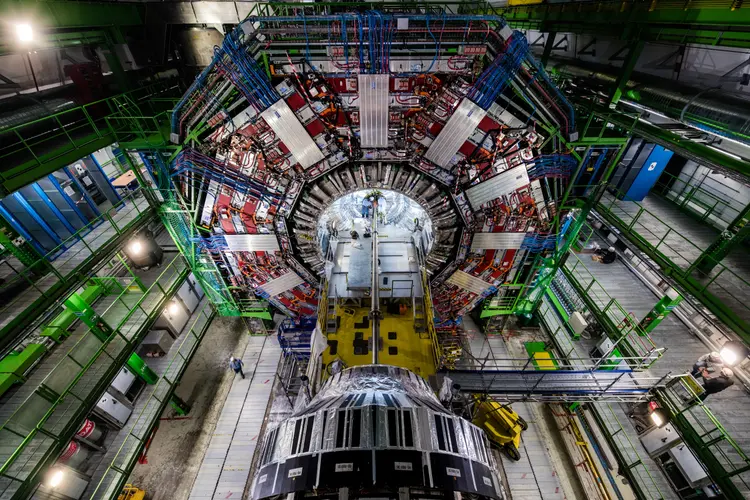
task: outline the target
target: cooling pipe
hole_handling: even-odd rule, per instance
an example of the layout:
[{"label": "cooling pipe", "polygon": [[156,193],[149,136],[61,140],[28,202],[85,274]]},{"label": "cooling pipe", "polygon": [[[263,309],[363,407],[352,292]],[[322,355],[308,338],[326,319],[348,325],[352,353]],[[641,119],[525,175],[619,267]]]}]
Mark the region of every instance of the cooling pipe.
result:
[{"label": "cooling pipe", "polygon": [[[646,83],[639,81],[653,78],[646,75],[640,75],[626,83],[624,95],[630,100],[667,116],[686,125],[750,145],[750,101],[719,87],[701,89],[665,80]],[[589,65],[573,64],[566,61],[558,60],[553,62],[554,69],[564,77],[580,78],[605,84],[611,86],[615,84],[617,78],[613,68],[603,68],[598,65]]]}]

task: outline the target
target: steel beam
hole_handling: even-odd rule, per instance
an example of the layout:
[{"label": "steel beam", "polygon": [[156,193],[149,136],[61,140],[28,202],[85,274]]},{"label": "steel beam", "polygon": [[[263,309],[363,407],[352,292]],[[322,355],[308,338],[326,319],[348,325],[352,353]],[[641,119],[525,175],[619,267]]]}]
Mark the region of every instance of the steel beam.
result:
[{"label": "steel beam", "polygon": [[721,0],[704,8],[690,8],[690,4],[677,3],[666,0],[655,0],[648,2],[627,2],[611,1],[540,4],[496,8],[495,11],[505,17],[510,26],[516,29],[531,29],[547,32],[599,35],[626,40],[669,42],[684,44],[691,43],[733,47],[750,47],[750,8],[738,6],[731,0]]},{"label": "steel beam", "polygon": [[623,90],[624,90],[641,53],[645,44],[643,41],[636,41],[629,46],[628,53],[617,77],[614,88],[611,91],[609,98],[609,107],[614,108],[622,95]]}]

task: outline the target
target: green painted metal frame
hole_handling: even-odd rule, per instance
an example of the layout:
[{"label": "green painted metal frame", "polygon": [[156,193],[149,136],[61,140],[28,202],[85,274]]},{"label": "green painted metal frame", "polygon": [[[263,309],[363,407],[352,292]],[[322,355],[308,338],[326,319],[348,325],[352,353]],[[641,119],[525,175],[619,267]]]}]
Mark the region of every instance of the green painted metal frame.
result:
[{"label": "green painted metal frame", "polygon": [[[642,460],[636,448],[609,403],[596,403],[588,406],[599,426],[620,467],[622,474],[627,477],[631,486],[639,499],[655,500],[664,498],[648,468]],[[563,359],[576,358],[575,348],[568,332],[569,326],[567,322],[561,321],[554,311],[555,307],[547,296],[542,302],[538,310],[541,326],[551,338],[558,352]],[[631,461],[628,457],[636,457]],[[650,494],[655,491],[656,495]]]},{"label": "green painted metal frame", "polygon": [[[35,288],[41,295],[35,300],[19,311],[15,299],[0,307],[0,315],[15,317],[12,321],[0,329],[0,347],[5,347],[10,343],[34,321],[38,319],[40,313],[59,301],[68,292],[81,284],[90,277],[97,265],[105,261],[119,248],[128,237],[155,218],[155,212],[149,207],[142,209],[133,201],[140,195],[139,191],[135,191],[85,226],[39,260],[37,264],[29,266],[14,277],[9,277],[0,287],[0,293],[9,293],[21,282],[26,281],[29,287]],[[68,272],[63,275],[48,261],[48,256],[54,255],[62,248],[69,247],[77,243],[83,246],[79,251],[88,250],[89,255]],[[92,237],[91,229],[108,225],[115,231],[111,238],[92,248],[88,242],[88,238]],[[36,286],[39,281],[50,274],[56,276],[56,282],[45,290]],[[113,217],[126,215],[136,210],[137,215],[121,228]],[[45,268],[49,273],[39,277],[33,270]]]},{"label": "green painted metal frame", "polygon": [[707,405],[698,399],[690,375],[681,375],[669,382],[665,388],[656,389],[655,394],[662,407],[669,411],[671,424],[678,430],[682,438],[696,454],[706,468],[711,478],[721,489],[726,499],[739,500],[746,498],[740,490],[736,482],[742,483],[742,490],[750,491],[750,459],[726,430]]},{"label": "green painted metal frame", "polygon": [[[613,208],[619,203],[613,195],[609,205],[600,202],[596,209],[606,220],[620,231],[625,237],[657,263],[667,275],[671,277],[686,291],[697,298],[722,321],[730,327],[748,343],[750,343],[750,323],[742,319],[733,308],[727,306],[726,301],[711,291],[710,286],[715,283],[714,288],[721,285],[715,280],[723,273],[729,273],[739,283],[745,283],[743,288],[749,292],[745,295],[750,295],[750,284],[721,263],[716,265],[722,269],[713,275],[707,283],[702,283],[695,275],[696,260],[700,257],[690,258],[682,257],[674,248],[665,242],[668,235],[672,234],[681,239],[684,245],[694,247],[700,256],[704,250],[672,228],[658,217],[636,202],[622,202],[632,204],[638,208],[635,216],[630,216],[628,220],[623,219],[623,215],[628,213],[621,209],[617,213]],[[654,232],[655,228],[649,222],[648,229],[642,224],[637,225],[642,229],[636,230],[637,221],[644,214],[659,222],[666,230],[663,235]],[[736,307],[750,308],[743,297],[734,297]],[[641,232],[647,229],[654,238],[660,238],[658,243],[654,244]],[[669,246],[669,253],[659,250],[662,245]],[[673,256],[679,256],[683,261],[682,265],[675,261]]]},{"label": "green painted metal frame", "polygon": [[92,494],[91,499],[105,499],[116,500],[135,466],[162,414],[169,404],[180,381],[212,322],[216,314],[210,302],[206,302],[186,333],[176,353],[155,386],[140,414],[132,416],[133,422],[128,435]]},{"label": "green painted metal frame", "polygon": [[[0,427],[0,441],[10,444],[16,442],[16,449],[0,467],[0,476],[8,480],[6,489],[1,493],[6,494],[9,488],[18,487],[13,493],[13,498],[25,498],[34,488],[42,471],[55,460],[76,431],[82,420],[91,410],[100,396],[146,334],[153,323],[161,313],[167,302],[183,283],[191,270],[179,254],[165,268],[148,290],[131,306],[121,299],[127,291],[117,297],[129,310],[112,329],[112,335],[102,343],[90,329],[50,373],[46,380],[59,381],[54,375],[59,369],[63,375],[67,367],[77,366],[78,373],[58,393],[44,385],[40,385],[29,399]],[[129,330],[130,339],[121,332],[139,309],[145,315],[134,329]],[[23,458],[25,452],[31,454],[28,461],[44,446],[43,457],[28,468],[28,463],[15,463]],[[27,404],[28,409],[42,415],[36,423],[30,423],[26,414]],[[46,422],[56,425],[53,417],[66,419],[61,428],[45,429]],[[84,396],[78,395],[79,383],[89,382],[88,393]],[[142,309],[148,297],[158,297],[156,301],[149,301],[150,311]],[[106,322],[107,311],[100,315]],[[63,414],[56,414],[59,407]],[[67,400],[68,407],[61,406]],[[14,416],[22,421],[14,421]],[[24,476],[18,478],[10,474]],[[163,277],[166,282],[162,288]]]},{"label": "green painted metal frame", "polygon": [[571,255],[573,259],[572,266],[570,257],[560,269],[568,280],[612,341],[616,343],[619,349],[626,353],[628,357],[641,358],[638,366],[630,366],[634,370],[640,370],[647,369],[663,355],[665,349],[658,347],[647,332],[642,329],[633,315],[620,305],[618,301],[607,292],[577,256]]},{"label": "green painted metal frame", "polygon": [[511,27],[518,29],[531,29],[547,32],[599,35],[622,40],[702,44],[729,47],[750,47],[750,9],[737,0],[693,0],[688,2],[665,0],[637,1],[610,1],[546,3],[533,5],[497,7],[492,10],[503,15]]},{"label": "green painted metal frame", "polygon": [[119,140],[124,141],[140,138],[139,134],[132,132],[132,116],[166,117],[165,108],[171,108],[172,100],[154,99],[159,95],[163,96],[180,92],[176,82],[165,80],[121,95],[108,98],[71,109],[0,131],[0,139],[11,144],[0,149],[0,195],[7,195],[16,190]]}]

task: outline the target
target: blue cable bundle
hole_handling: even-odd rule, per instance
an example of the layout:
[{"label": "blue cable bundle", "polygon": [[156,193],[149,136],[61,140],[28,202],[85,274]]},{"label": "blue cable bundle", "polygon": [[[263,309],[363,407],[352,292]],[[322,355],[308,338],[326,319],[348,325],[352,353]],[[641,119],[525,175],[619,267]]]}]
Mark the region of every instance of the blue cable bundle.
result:
[{"label": "blue cable bundle", "polygon": [[226,36],[220,50],[215,57],[221,57],[221,51],[225,54],[233,64],[237,74],[232,75],[232,68],[228,68],[227,75],[233,82],[239,82],[238,88],[250,102],[256,101],[262,110],[268,108],[281,98],[266,75],[259,66],[257,62],[247,51],[240,41],[241,28],[237,28]]},{"label": "blue cable bundle", "polygon": [[503,91],[528,55],[529,51],[528,43],[524,35],[518,31],[514,31],[507,43],[505,52],[497,57],[484,71],[477,80],[469,92],[468,97],[485,110],[489,108],[499,95]]},{"label": "blue cable bundle", "polygon": [[537,233],[532,233],[527,235],[521,245],[521,249],[527,250],[532,253],[538,253],[544,250],[551,250],[555,248],[557,240],[556,234],[547,234],[545,235]]},{"label": "blue cable bundle", "polygon": [[279,204],[281,200],[280,195],[268,189],[265,185],[239,173],[211,158],[188,148],[179,153],[174,163],[176,169],[172,172],[171,177],[181,176],[191,172],[208,180],[212,180],[229,187],[239,193],[244,194],[273,205]]},{"label": "blue cable bundle", "polygon": [[542,156],[534,160],[534,165],[528,169],[528,174],[530,178],[538,178],[552,176],[569,176],[573,169],[577,166],[577,162],[571,155],[563,154],[554,154]]}]

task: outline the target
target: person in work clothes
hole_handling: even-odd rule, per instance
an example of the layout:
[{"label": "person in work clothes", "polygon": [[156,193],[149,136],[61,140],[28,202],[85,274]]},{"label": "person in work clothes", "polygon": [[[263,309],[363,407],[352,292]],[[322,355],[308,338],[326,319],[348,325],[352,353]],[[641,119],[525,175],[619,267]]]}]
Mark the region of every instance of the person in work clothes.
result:
[{"label": "person in work clothes", "polygon": [[240,359],[231,356],[230,361],[230,367],[236,374],[239,373],[243,379],[245,378],[244,373],[242,368],[244,364]]}]

